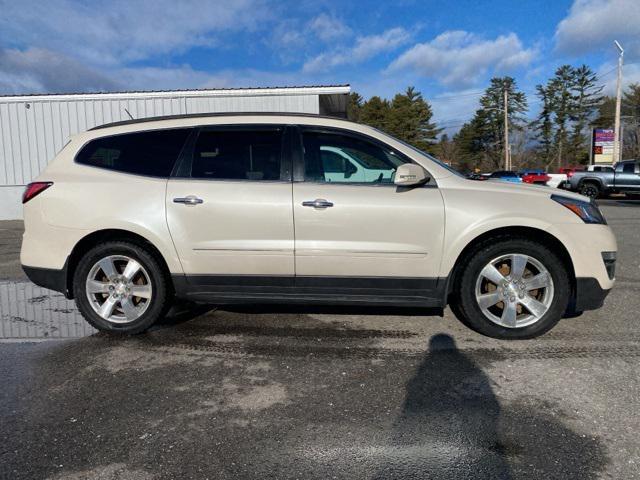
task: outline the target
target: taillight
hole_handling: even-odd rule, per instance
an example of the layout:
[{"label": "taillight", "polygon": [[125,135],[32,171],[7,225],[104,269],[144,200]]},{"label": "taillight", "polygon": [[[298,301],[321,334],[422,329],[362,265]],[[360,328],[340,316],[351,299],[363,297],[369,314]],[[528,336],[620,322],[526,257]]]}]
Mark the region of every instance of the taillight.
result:
[{"label": "taillight", "polygon": [[566,176],[567,174],[567,178],[571,178],[573,176],[574,172],[575,171],[567,171]]},{"label": "taillight", "polygon": [[23,194],[22,203],[24,204],[48,188],[53,185],[53,182],[32,182],[26,186],[25,190]]}]

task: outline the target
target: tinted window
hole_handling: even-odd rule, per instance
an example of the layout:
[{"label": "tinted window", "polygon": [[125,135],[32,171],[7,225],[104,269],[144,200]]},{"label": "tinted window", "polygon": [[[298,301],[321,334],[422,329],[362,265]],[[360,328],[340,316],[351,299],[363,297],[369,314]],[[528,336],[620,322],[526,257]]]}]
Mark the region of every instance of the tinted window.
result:
[{"label": "tinted window", "polygon": [[305,181],[333,183],[392,183],[396,168],[407,161],[391,150],[361,138],[337,133],[306,131],[303,135],[305,174]]},{"label": "tinted window", "polygon": [[635,164],[633,163],[627,163],[623,164],[623,172],[626,173],[634,173],[635,171]]},{"label": "tinted window", "polygon": [[490,178],[496,178],[513,177],[517,177],[517,173],[510,171],[496,171],[498,172],[493,172],[490,176]]},{"label": "tinted window", "polygon": [[243,180],[279,180],[282,160],[282,129],[272,130],[231,130],[227,131],[217,130],[205,130],[201,132],[195,144],[192,168],[192,177],[197,178]]},{"label": "tinted window", "polygon": [[168,177],[189,133],[190,129],[173,129],[126,134],[100,138],[92,141],[82,148],[76,157],[78,163],[127,173],[163,177]]}]

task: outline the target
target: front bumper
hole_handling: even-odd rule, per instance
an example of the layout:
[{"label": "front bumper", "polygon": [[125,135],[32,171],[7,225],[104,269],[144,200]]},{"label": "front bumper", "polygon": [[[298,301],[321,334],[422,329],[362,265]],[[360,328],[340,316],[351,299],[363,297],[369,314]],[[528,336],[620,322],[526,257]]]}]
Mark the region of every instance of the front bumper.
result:
[{"label": "front bumper", "polygon": [[580,312],[598,309],[602,307],[607,296],[611,290],[609,289],[603,289],[596,278],[576,278],[576,289],[572,304],[569,309],[572,312]]}]

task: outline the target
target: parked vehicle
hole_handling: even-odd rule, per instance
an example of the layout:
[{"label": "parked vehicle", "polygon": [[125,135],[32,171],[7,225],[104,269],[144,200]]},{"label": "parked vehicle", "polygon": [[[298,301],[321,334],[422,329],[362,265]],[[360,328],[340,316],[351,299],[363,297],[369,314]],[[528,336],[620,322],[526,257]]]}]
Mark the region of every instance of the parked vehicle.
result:
[{"label": "parked vehicle", "polygon": [[599,172],[603,171],[608,172],[612,172],[616,169],[611,165],[590,165],[587,167],[587,171],[592,172]]},{"label": "parked vehicle", "polygon": [[558,173],[566,175],[568,179],[572,177],[574,173],[584,171],[584,167],[582,166],[574,166],[572,167],[563,167],[558,169]]},{"label": "parked vehicle", "polygon": [[495,171],[489,175],[489,179],[493,179],[508,182],[517,183],[521,183],[522,179],[518,175],[516,172],[510,171]]},{"label": "parked vehicle", "polygon": [[323,167],[325,181],[330,182],[377,182],[392,183],[391,170],[385,169],[386,165],[380,163],[376,158],[359,153],[347,148],[340,148],[328,146],[322,146],[320,151]]},{"label": "parked vehicle", "polygon": [[[487,336],[510,339],[535,337],[549,330],[567,313],[599,308],[613,285],[617,243],[598,207],[580,195],[527,185],[470,181],[429,155],[375,129],[347,121],[310,115],[215,114],[129,121],[98,127],[74,137],[23,194],[25,226],[21,254],[22,267],[33,282],[72,297],[86,320],[99,330],[132,334],[145,331],[165,314],[174,298],[213,304],[262,303],[413,306],[443,309],[448,303],[463,322]],[[368,181],[328,181],[322,156],[327,146],[375,160],[384,174]]]},{"label": "parked vehicle", "polygon": [[525,183],[540,185],[546,185],[549,180],[551,180],[551,177],[543,171],[536,172],[531,172],[525,173],[521,175],[522,181]]},{"label": "parked vehicle", "polygon": [[640,166],[638,161],[632,160],[628,160],[617,163],[613,169],[605,168],[595,171],[577,172],[569,179],[568,186],[570,190],[576,191],[588,197],[595,198],[613,193],[640,193]]},{"label": "parked vehicle", "polygon": [[548,187],[555,188],[564,188],[567,180],[567,175],[558,173],[549,173],[548,176],[550,177],[546,184]]}]

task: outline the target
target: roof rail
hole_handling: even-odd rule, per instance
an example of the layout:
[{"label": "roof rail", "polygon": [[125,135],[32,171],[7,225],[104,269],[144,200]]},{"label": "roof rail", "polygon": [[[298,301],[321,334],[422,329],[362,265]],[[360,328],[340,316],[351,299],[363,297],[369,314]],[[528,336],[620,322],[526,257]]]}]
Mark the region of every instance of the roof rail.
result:
[{"label": "roof rail", "polygon": [[290,113],[284,112],[221,112],[217,113],[180,114],[164,116],[148,117],[137,119],[127,120],[109,123],[90,128],[88,131],[92,131],[112,127],[166,120],[205,118],[244,116],[289,116],[309,118],[320,118],[336,120],[341,120],[346,122],[350,122],[348,119],[341,117],[295,112]]}]

